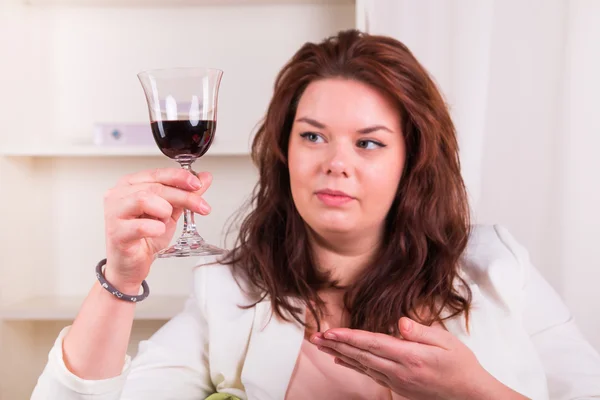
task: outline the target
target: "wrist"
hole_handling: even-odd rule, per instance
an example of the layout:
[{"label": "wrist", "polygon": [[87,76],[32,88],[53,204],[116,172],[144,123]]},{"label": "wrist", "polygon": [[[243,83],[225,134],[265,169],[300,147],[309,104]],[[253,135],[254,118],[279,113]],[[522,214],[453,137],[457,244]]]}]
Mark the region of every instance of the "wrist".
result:
[{"label": "wrist", "polygon": [[485,370],[484,373],[479,379],[471,381],[470,385],[464,394],[461,398],[467,400],[529,400],[527,397],[522,395],[503,384]]},{"label": "wrist", "polygon": [[134,296],[139,295],[142,284],[142,281],[132,281],[125,279],[121,276],[115,273],[115,268],[111,267],[110,263],[107,263],[104,269],[104,276],[107,281],[118,290],[123,293]]}]

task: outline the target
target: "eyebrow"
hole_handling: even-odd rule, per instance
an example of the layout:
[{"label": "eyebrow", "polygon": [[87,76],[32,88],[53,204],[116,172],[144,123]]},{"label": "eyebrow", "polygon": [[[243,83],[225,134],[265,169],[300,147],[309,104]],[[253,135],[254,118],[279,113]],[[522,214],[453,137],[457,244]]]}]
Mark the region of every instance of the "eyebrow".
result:
[{"label": "eyebrow", "polygon": [[[383,125],[376,125],[367,127],[356,131],[361,134],[368,134],[379,130],[383,130],[392,133],[394,132],[392,130]],[[318,121],[311,118],[305,117],[301,117],[296,120],[296,122],[304,122],[315,127],[319,129],[326,129],[327,127],[326,125]]]}]

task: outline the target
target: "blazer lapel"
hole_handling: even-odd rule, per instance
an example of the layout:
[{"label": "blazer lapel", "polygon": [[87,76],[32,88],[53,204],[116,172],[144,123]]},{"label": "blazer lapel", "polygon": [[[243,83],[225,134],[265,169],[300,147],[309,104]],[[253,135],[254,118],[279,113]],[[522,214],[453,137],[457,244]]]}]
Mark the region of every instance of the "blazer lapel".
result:
[{"label": "blazer lapel", "polygon": [[304,336],[304,327],[296,322],[290,323],[279,320],[275,315],[271,316],[271,304],[269,300],[264,300],[255,306],[256,307],[252,329],[249,340],[248,349],[241,375],[241,380],[244,386],[249,400],[280,400],[284,399],[290,379],[294,369]]}]

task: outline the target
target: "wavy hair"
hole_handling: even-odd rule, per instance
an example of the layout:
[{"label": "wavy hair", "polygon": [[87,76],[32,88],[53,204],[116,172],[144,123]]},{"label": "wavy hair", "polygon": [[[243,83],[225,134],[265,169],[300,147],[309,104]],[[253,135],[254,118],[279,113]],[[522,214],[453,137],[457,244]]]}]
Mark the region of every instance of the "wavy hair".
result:
[{"label": "wavy hair", "polygon": [[319,331],[325,303],[317,296],[320,289],[340,286],[318,272],[308,238],[307,227],[295,207],[291,193],[287,157],[288,142],[299,99],[310,83],[321,79],[338,78],[360,81],[380,91],[395,102],[402,121],[402,132],[406,147],[406,160],[396,196],[386,218],[383,243],[358,280],[345,288],[344,302],[350,317],[350,328],[398,335],[399,317],[406,316],[428,325],[465,313],[467,327],[472,294],[459,272],[461,256],[466,247],[470,231],[468,199],[461,174],[456,132],[443,97],[428,73],[404,44],[392,38],[348,30],[317,43],[305,43],[282,69],[276,78],[272,99],[252,143],[252,159],[259,171],[259,179],[248,204],[250,210],[241,221],[236,243],[225,262],[232,265],[236,279],[241,274],[261,296],[257,302],[268,299],[275,315],[287,321],[293,319],[306,326],[302,318],[303,309],[292,299],[299,299],[315,319]]}]

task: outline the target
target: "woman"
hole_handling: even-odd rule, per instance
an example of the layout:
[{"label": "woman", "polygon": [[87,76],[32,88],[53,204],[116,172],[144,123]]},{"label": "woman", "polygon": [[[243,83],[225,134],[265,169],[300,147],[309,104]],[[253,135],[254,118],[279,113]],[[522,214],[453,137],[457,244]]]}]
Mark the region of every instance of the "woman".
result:
[{"label": "woman", "polygon": [[[202,399],[216,392],[249,399],[567,399],[600,396],[600,358],[579,333],[562,301],[529,263],[526,252],[502,227],[470,227],[467,198],[461,177],[455,131],[444,101],[427,73],[406,47],[394,39],[346,31],[321,43],[304,45],[279,74],[268,113],[254,140],[252,155],[261,175],[249,214],[242,223],[236,248],[221,261],[209,260],[195,270],[194,292],[182,312],[142,344],[133,362],[126,355],[135,305],[114,296],[96,283],[72,326],[61,331],[34,393],[33,399]],[[212,181],[208,172],[193,176],[178,168],[142,172],[125,177],[105,196],[107,262],[103,277],[123,293],[137,294],[158,250],[168,245],[184,206],[204,215],[211,210],[201,197]]]}]

